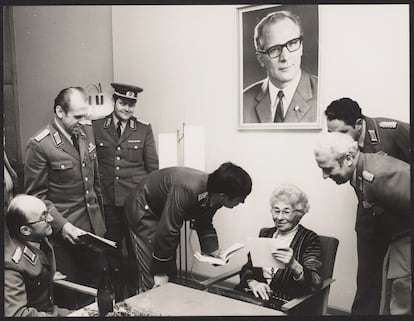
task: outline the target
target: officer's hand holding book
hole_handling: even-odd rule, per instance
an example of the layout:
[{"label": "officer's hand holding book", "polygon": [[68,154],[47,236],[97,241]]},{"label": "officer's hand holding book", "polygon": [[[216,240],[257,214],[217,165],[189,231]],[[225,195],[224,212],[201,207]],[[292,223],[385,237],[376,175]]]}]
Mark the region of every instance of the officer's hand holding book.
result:
[{"label": "officer's hand holding book", "polygon": [[79,241],[78,237],[81,235],[86,234],[86,231],[82,230],[83,229],[78,228],[69,222],[68,222],[64,224],[62,228],[62,238],[67,241],[73,244],[75,244],[79,243]]}]

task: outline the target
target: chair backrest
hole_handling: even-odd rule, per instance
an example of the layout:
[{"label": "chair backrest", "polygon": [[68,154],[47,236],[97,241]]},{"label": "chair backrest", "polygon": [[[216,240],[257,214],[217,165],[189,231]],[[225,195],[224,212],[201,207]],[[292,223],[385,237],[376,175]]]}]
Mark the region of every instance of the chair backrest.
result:
[{"label": "chair backrest", "polygon": [[320,235],[321,249],[321,259],[323,266],[322,265],[321,276],[323,280],[333,277],[332,276],[336,257],[337,249],[339,242],[337,238],[326,236]]}]

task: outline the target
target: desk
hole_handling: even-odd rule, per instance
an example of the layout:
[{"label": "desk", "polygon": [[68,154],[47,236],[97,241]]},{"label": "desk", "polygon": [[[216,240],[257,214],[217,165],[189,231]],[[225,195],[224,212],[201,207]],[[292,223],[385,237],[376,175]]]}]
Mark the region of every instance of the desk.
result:
[{"label": "desk", "polygon": [[[285,315],[283,312],[240,301],[184,286],[172,283],[168,283],[164,285],[150,290],[146,292],[129,298],[125,300],[126,302],[139,311],[150,311],[159,316],[235,316],[239,315],[252,316],[260,316],[271,315],[276,316]],[[84,308],[69,315],[70,316],[89,316]],[[96,302],[86,307],[88,309],[97,309]]]}]

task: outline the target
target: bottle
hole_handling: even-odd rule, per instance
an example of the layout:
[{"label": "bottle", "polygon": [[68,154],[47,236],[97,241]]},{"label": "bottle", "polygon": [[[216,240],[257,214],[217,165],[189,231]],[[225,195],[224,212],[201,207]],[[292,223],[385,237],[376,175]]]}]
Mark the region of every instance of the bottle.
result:
[{"label": "bottle", "polygon": [[112,312],[114,307],[115,301],[113,288],[110,280],[110,276],[108,268],[104,267],[98,286],[97,293],[97,303],[100,316],[106,316],[107,313]]},{"label": "bottle", "polygon": [[120,271],[118,267],[114,267],[113,272],[114,291],[115,295],[115,303],[122,301],[126,298],[124,285],[123,278]]}]

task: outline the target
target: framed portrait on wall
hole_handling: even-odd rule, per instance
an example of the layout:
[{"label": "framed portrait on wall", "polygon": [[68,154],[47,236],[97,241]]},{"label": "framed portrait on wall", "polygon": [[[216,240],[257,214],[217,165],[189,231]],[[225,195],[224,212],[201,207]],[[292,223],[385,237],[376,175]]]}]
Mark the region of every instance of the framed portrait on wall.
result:
[{"label": "framed portrait on wall", "polygon": [[318,81],[320,64],[319,59],[319,17],[317,5],[262,5],[260,6],[247,6],[238,8],[239,34],[239,66],[240,70],[239,89],[239,105],[240,129],[322,129],[322,115],[318,97],[319,90]]}]

